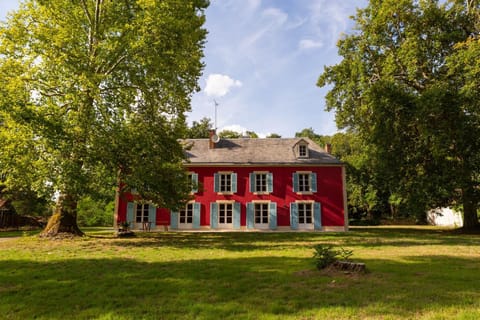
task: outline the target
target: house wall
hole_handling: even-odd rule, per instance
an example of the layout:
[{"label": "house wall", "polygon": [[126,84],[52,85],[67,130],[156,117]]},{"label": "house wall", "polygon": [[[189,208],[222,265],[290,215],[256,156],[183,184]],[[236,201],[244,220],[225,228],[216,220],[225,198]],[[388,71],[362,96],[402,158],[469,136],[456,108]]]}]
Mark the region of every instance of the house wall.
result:
[{"label": "house wall", "polygon": [[[273,167],[248,166],[238,167],[192,167],[187,169],[198,174],[199,192],[195,193],[195,201],[201,203],[200,227],[210,227],[210,203],[220,200],[233,200],[241,204],[241,216],[240,223],[241,227],[246,227],[246,203],[256,200],[269,200],[277,203],[277,227],[290,227],[290,203],[299,200],[311,200],[321,203],[321,223],[323,227],[342,227],[346,225],[345,219],[342,171],[342,166],[321,166],[287,167],[283,166]],[[309,171],[317,173],[317,192],[309,195],[300,195],[294,192],[292,186],[292,174],[298,171]],[[273,193],[266,195],[255,195],[249,191],[249,174],[254,171],[267,171],[273,173]],[[214,173],[219,171],[231,171],[237,173],[237,193],[230,195],[222,195],[214,192]],[[120,195],[118,218],[120,222],[126,220],[126,214],[127,202],[135,200],[131,194]],[[170,211],[165,209],[157,209],[156,216],[156,225],[170,224]]]}]

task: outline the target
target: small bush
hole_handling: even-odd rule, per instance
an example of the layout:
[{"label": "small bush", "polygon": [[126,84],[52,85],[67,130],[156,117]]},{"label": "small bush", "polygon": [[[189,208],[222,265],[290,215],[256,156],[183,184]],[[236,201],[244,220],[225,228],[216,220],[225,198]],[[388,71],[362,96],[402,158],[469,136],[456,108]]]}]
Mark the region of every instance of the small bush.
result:
[{"label": "small bush", "polygon": [[353,251],[342,248],[338,250],[333,249],[333,246],[329,245],[318,244],[314,246],[314,256],[313,256],[317,269],[321,270],[333,264],[339,260],[349,261],[351,256],[353,255]]}]

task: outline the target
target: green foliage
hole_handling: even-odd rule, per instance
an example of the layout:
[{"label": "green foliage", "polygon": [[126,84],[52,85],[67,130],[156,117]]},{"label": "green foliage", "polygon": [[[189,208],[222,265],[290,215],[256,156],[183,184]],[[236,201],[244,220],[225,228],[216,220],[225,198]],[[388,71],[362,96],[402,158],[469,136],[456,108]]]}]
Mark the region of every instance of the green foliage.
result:
[{"label": "green foliage", "polygon": [[267,134],[266,138],[281,138],[281,135],[280,135],[276,133],[272,133],[268,135]]},{"label": "green foliage", "polygon": [[242,137],[242,133],[237,132],[232,130],[222,130],[222,131],[218,133],[219,137],[227,139],[231,139],[240,138]]},{"label": "green foliage", "polygon": [[313,247],[314,249],[314,254],[313,256],[316,267],[320,270],[325,268],[333,264],[339,260],[348,261],[353,254],[353,251],[342,248],[338,250],[333,249],[332,245],[317,244]]},{"label": "green foliage", "polygon": [[84,197],[78,202],[77,215],[77,220],[79,225],[84,227],[99,226],[113,226],[114,204],[113,200],[107,203],[103,201],[96,201],[89,197]]},{"label": "green foliage", "polygon": [[333,264],[337,259],[338,252],[332,248],[334,247],[330,245],[326,245],[318,244],[314,246],[314,256],[313,256],[317,269],[323,269]]},{"label": "green foliage", "polygon": [[95,196],[100,188],[111,190],[121,181],[136,189],[142,197],[164,207],[174,208],[187,199],[190,191],[182,164],[184,152],[178,141],[185,129],[185,113],[190,110],[191,94],[199,89],[198,82],[203,66],[202,60],[206,33],[202,26],[205,20],[204,11],[208,4],[206,0],[179,1],[175,0],[155,1],[73,1],[68,0],[46,1],[27,0],[0,28],[0,155],[0,175],[5,175],[5,186],[11,190],[29,187],[40,195],[50,198],[57,191],[60,195],[60,213],[74,218],[78,203],[85,195]]},{"label": "green foliage", "polygon": [[204,117],[199,122],[195,121],[192,122],[192,126],[187,129],[186,138],[195,139],[204,139],[209,138],[209,134],[211,129],[213,129],[213,125],[210,118]]},{"label": "green foliage", "polygon": [[476,212],[480,202],[480,139],[480,112],[478,94],[478,77],[480,73],[478,40],[480,3],[476,1],[468,2],[467,7],[463,1],[426,1],[396,0],[380,1],[375,0],[355,15],[356,32],[339,40],[339,54],[344,58],[339,64],[325,68],[318,81],[319,86],[334,85],[327,95],[327,110],[336,110],[336,120],[339,127],[356,134],[368,151],[366,165],[375,172],[370,183],[357,185],[357,193],[364,193],[372,185],[369,202],[381,199],[376,205],[386,203],[398,207],[412,215],[423,217],[427,209],[463,203],[465,218],[465,227],[471,228],[479,226]]},{"label": "green foliage", "polygon": [[313,128],[309,127],[311,128],[305,128],[299,132],[295,132],[295,137],[308,137],[321,146],[323,146],[328,143],[330,143],[330,138],[329,136],[325,136],[319,135],[314,132]]}]

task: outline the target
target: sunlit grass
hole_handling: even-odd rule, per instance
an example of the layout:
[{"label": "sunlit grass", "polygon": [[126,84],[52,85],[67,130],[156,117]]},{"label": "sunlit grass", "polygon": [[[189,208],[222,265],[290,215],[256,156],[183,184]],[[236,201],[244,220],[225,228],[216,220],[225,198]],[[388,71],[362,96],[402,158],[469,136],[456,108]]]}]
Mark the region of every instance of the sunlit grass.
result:
[{"label": "sunlit grass", "polygon": [[[404,318],[427,319],[474,319],[480,317],[480,291],[478,287],[480,264],[480,237],[473,235],[458,235],[432,228],[412,229],[388,228],[360,228],[346,233],[139,233],[136,238],[122,239],[114,238],[112,229],[86,229],[87,237],[71,240],[45,240],[19,232],[17,238],[0,237],[0,318],[13,319],[289,319],[395,319]],[[353,259],[366,263],[369,273],[361,275],[316,271],[312,262],[313,245],[318,243],[331,244],[354,250]]]}]

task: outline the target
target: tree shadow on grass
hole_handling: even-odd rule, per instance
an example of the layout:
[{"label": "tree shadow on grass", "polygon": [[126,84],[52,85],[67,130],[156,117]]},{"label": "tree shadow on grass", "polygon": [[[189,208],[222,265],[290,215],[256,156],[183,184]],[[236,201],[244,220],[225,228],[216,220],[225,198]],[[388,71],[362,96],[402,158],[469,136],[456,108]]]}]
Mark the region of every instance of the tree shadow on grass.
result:
[{"label": "tree shadow on grass", "polygon": [[274,250],[285,249],[293,249],[303,245],[312,246],[317,243],[324,243],[337,244],[349,247],[379,247],[384,246],[405,247],[422,245],[475,246],[480,245],[480,236],[464,235],[452,235],[440,230],[432,230],[393,228],[387,229],[359,229],[346,233],[330,233],[308,232],[287,233],[253,232],[192,233],[184,232],[150,233],[140,233],[134,238],[116,240],[117,245],[125,247],[160,247],[164,246],[181,248],[202,249],[220,249],[239,252],[270,249]]},{"label": "tree shadow on grass", "polygon": [[15,319],[43,318],[50,319],[96,318],[117,319],[190,319],[194,318],[213,319],[228,319],[272,317],[284,317],[313,318],[355,315],[361,318],[379,316],[411,318],[450,307],[467,312],[480,314],[478,283],[478,260],[445,256],[405,257],[403,262],[379,259],[365,260],[370,273],[362,276],[353,277],[344,274],[328,275],[315,271],[304,273],[297,272],[312,267],[310,259],[285,257],[250,257],[205,259],[159,262],[147,262],[130,259],[68,259],[42,262],[41,259],[0,261],[0,310],[3,317]]},{"label": "tree shadow on grass", "polygon": [[239,252],[246,251],[273,249],[279,249],[293,247],[298,248],[299,243],[313,244],[318,238],[318,234],[310,233],[267,233],[255,232],[241,233],[237,232],[205,233],[169,232],[167,233],[138,233],[136,238],[122,239],[118,239],[115,243],[120,246],[129,247],[160,247],[164,246],[168,247],[198,249],[220,249]]}]

